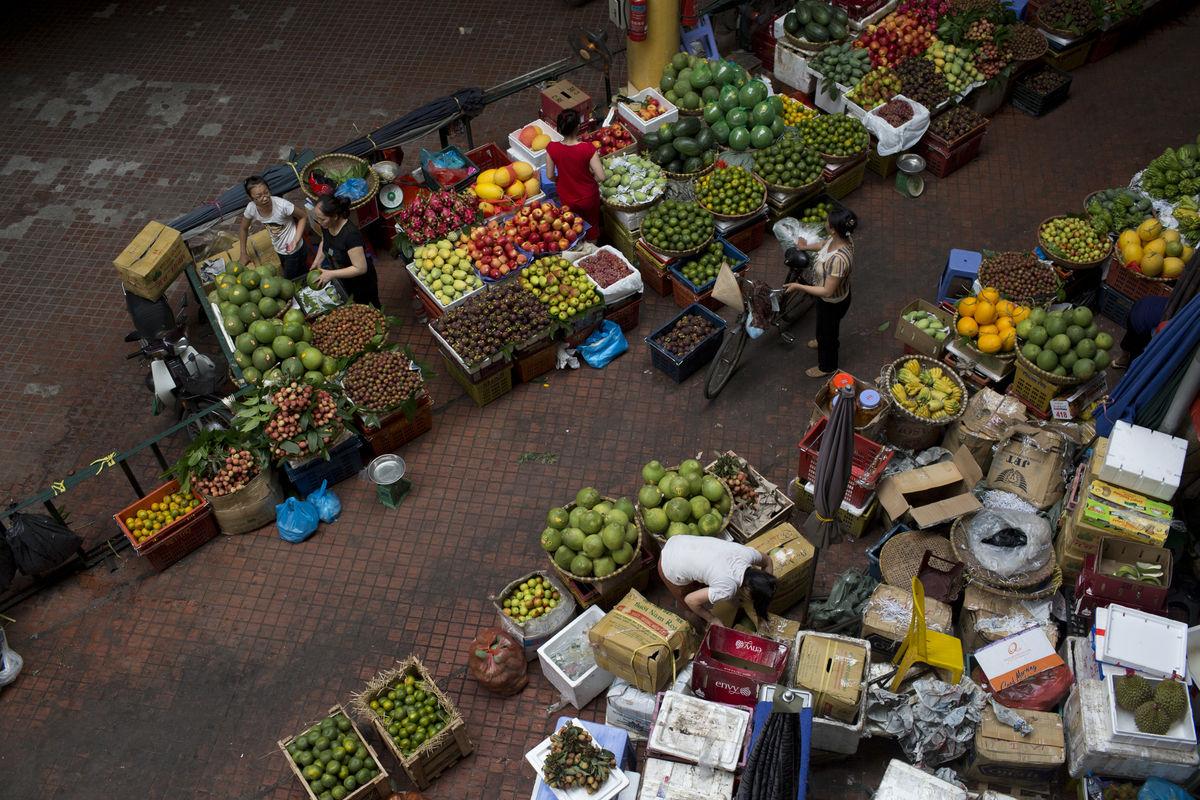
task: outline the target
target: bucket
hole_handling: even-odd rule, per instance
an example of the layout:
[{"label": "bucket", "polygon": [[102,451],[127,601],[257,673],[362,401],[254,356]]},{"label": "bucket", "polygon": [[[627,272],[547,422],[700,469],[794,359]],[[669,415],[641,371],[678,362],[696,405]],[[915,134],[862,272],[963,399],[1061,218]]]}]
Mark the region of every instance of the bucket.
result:
[{"label": "bucket", "polygon": [[413,484],[405,478],[406,464],[400,456],[393,454],[384,454],[371,461],[367,468],[367,476],[376,486],[377,497],[384,506],[394,509],[398,507],[411,489]]}]

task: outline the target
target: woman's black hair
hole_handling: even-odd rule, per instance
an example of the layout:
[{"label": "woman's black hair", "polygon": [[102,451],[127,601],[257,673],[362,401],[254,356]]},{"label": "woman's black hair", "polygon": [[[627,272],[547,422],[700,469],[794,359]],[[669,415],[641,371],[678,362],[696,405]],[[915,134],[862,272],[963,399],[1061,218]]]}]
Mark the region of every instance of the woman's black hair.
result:
[{"label": "woman's black hair", "polygon": [[350,202],[348,199],[331,194],[320,195],[316,205],[324,215],[337,218],[348,218],[350,210]]},{"label": "woman's black hair", "polygon": [[827,223],[830,229],[843,238],[846,238],[853,234],[857,226],[857,217],[853,212],[845,208],[835,208],[829,212],[827,219]]},{"label": "woman's black hair", "polygon": [[244,180],[243,185],[247,196],[250,196],[251,189],[255,186],[260,185],[267,186],[269,192],[269,186],[266,180],[259,175],[252,175]]},{"label": "woman's black hair", "polygon": [[748,592],[755,612],[760,620],[765,619],[767,615],[769,605],[777,590],[778,582],[776,578],[765,571],[755,568],[748,568],[744,574],[743,585]]},{"label": "woman's black hair", "polygon": [[564,136],[570,136],[576,133],[581,122],[579,113],[573,109],[566,109],[558,114],[556,118],[556,127],[558,132]]}]

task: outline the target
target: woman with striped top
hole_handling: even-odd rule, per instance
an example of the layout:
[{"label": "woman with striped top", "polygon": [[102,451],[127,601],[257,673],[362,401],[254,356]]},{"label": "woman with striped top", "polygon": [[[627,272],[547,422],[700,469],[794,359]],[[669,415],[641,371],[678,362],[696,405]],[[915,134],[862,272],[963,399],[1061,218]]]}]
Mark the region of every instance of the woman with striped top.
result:
[{"label": "woman with striped top", "polygon": [[853,244],[851,237],[857,225],[857,219],[853,212],[843,208],[835,208],[827,217],[826,226],[829,236],[823,244],[810,244],[802,238],[795,243],[798,249],[816,251],[816,281],[812,286],[796,283],[786,284],[784,288],[789,291],[801,291],[816,297],[816,338],[808,342],[808,348],[817,350],[817,366],[809,368],[805,373],[809,378],[818,378],[829,375],[838,369],[839,334],[840,323],[848,310],[851,298],[850,280],[853,263]]}]

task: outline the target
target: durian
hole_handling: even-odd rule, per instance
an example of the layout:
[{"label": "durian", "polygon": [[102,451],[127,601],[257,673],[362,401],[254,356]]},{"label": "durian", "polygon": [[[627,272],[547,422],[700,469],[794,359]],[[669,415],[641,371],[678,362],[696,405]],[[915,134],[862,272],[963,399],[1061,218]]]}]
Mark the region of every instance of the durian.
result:
[{"label": "durian", "polygon": [[1181,682],[1170,680],[1164,680],[1158,684],[1154,691],[1154,702],[1158,705],[1161,712],[1172,724],[1182,718],[1186,712],[1188,705],[1186,688]]},{"label": "durian", "polygon": [[1162,711],[1156,702],[1152,700],[1140,705],[1135,712],[1135,724],[1139,731],[1156,735],[1165,735],[1173,723]]},{"label": "durian", "polygon": [[1128,711],[1136,711],[1140,706],[1154,698],[1154,688],[1146,679],[1139,675],[1122,675],[1114,680],[1114,686],[1116,702],[1119,707]]}]

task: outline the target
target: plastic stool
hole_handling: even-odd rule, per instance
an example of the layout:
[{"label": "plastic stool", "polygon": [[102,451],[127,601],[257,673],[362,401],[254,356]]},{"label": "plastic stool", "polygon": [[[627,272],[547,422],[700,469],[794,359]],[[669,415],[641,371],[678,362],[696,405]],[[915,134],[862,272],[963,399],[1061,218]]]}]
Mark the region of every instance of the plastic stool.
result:
[{"label": "plastic stool", "polygon": [[703,52],[708,59],[716,60],[720,58],[711,24],[711,19],[707,14],[699,19],[697,26],[689,30],[681,30],[680,50],[690,54],[699,55]]},{"label": "plastic stool", "polygon": [[938,295],[938,302],[954,299],[949,294],[955,279],[964,279],[970,284],[977,278],[982,260],[982,256],[979,252],[956,249],[952,249],[940,280]]}]

